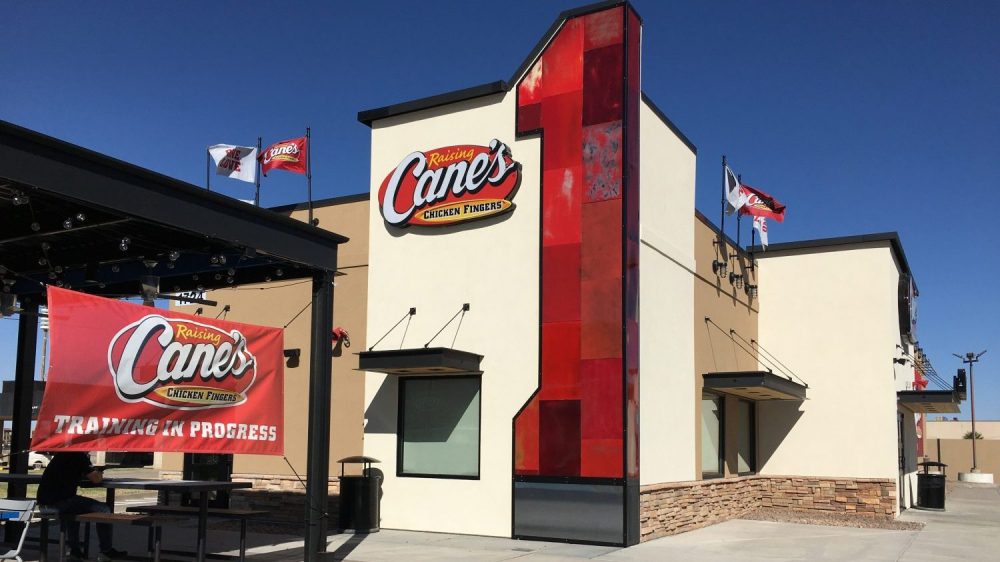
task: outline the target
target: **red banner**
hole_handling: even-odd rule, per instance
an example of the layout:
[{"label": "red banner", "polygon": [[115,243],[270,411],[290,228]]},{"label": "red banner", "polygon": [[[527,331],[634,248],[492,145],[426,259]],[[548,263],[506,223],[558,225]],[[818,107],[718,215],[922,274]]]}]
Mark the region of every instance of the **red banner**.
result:
[{"label": "red banner", "polygon": [[260,161],[262,173],[266,176],[271,169],[280,169],[295,173],[306,174],[307,170],[306,165],[308,154],[307,137],[300,137],[275,143],[264,149],[258,157]]},{"label": "red banner", "polygon": [[50,287],[48,297],[51,352],[47,383],[32,442],[32,450],[116,451],[283,454],[283,331],[279,328],[263,327],[152,308]]}]

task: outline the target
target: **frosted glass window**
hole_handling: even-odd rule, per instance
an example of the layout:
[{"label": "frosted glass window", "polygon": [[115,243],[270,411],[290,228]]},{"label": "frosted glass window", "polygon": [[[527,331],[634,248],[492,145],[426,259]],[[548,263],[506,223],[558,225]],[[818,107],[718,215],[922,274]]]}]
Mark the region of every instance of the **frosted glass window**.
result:
[{"label": "frosted glass window", "polygon": [[477,478],[479,474],[480,422],[480,377],[402,378],[400,382],[400,432],[398,437],[399,475]]},{"label": "frosted glass window", "polygon": [[755,471],[755,424],[754,405],[748,401],[738,401],[738,426],[739,436],[738,459],[738,470],[739,474],[747,474]]},{"label": "frosted glass window", "polygon": [[722,435],[720,430],[722,426],[722,405],[720,397],[710,394],[703,394],[701,405],[701,460],[703,477],[718,477],[723,475],[722,458]]}]

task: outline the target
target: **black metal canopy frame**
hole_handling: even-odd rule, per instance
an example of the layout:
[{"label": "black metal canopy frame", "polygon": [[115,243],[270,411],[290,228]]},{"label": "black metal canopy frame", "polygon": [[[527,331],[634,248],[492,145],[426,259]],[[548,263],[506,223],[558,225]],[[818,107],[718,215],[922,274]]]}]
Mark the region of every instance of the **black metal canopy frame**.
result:
[{"label": "black metal canopy frame", "polygon": [[801,401],[806,399],[807,386],[795,382],[789,377],[782,377],[767,371],[746,371],[744,372],[731,372],[709,373],[703,374],[704,389],[729,394],[754,401],[781,400]]},{"label": "black metal canopy frame", "polygon": [[[20,304],[17,356],[12,413],[11,473],[26,473],[28,456],[39,305],[44,303],[46,284],[102,296],[142,296],[149,299],[152,293],[208,290],[289,279],[313,279],[311,358],[305,551],[309,561],[326,549],[326,514],[307,506],[327,506],[331,356],[330,335],[333,323],[333,276],[336,270],[338,245],[349,241],[345,237],[284,216],[0,120],[0,292],[8,308],[14,296]],[[10,484],[7,497],[25,496],[24,485]]]}]

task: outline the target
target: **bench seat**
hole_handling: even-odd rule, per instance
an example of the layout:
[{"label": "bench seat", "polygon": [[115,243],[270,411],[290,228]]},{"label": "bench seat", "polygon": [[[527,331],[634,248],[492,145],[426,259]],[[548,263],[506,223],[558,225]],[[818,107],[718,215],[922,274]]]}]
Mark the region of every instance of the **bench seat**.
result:
[{"label": "bench seat", "polygon": [[[211,517],[240,520],[240,543],[238,561],[245,562],[246,550],[247,519],[267,515],[268,511],[244,509],[216,508],[207,508],[207,515]],[[173,506],[152,505],[148,506],[134,506],[126,508],[126,512],[156,515],[196,515],[200,512],[198,507],[188,506]]]}]

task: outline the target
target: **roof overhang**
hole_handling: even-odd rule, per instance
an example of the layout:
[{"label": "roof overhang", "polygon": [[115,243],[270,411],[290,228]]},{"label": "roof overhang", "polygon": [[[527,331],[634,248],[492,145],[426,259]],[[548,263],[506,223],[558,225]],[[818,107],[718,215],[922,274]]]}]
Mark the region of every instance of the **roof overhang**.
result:
[{"label": "roof overhang", "polygon": [[946,390],[930,391],[926,390],[916,391],[897,391],[897,399],[899,404],[916,413],[960,413],[959,405],[960,398],[954,391]]},{"label": "roof overhang", "polygon": [[44,294],[44,284],[60,284],[79,291],[108,296],[133,295],[141,292],[139,281],[143,275],[157,276],[162,293],[220,288],[272,280],[309,277],[319,271],[335,271],[337,262],[337,249],[347,238],[266,209],[260,208],[0,120],[0,232],[1,273],[15,282],[10,291],[20,296]]},{"label": "roof overhang", "polygon": [[377,372],[391,375],[428,376],[473,374],[481,374],[480,365],[483,356],[455,349],[436,347],[363,352],[359,353],[359,371]]},{"label": "roof overhang", "polygon": [[705,373],[703,389],[727,394],[754,401],[782,400],[797,401],[805,400],[807,387],[791,380],[766,371],[747,371],[743,372],[731,372]]}]

